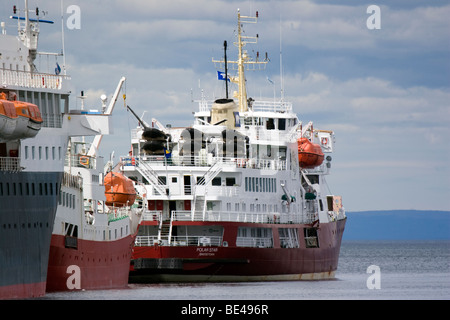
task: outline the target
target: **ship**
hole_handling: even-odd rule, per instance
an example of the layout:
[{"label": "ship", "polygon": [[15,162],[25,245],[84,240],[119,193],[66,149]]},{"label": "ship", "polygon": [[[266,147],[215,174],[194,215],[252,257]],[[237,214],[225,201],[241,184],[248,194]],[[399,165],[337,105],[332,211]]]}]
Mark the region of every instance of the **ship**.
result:
[{"label": "ship", "polygon": [[[29,11],[28,0],[23,7],[13,6],[12,19],[17,20],[18,28],[18,36],[7,35],[6,24],[1,22],[0,47],[0,299],[14,299],[38,297],[45,295],[51,237],[63,180],[65,156],[70,137],[101,134],[98,130],[110,121],[108,116],[101,114],[82,113],[78,110],[71,110],[71,77],[66,73],[65,62],[60,66],[58,61],[64,54],[38,51],[40,24],[53,24],[52,21],[44,19],[38,8]],[[38,70],[37,66],[40,59],[55,61],[54,68],[49,66],[46,70]],[[30,18],[35,12],[36,18]]]},{"label": "ship", "polygon": [[[98,155],[100,142],[103,134],[95,136],[92,142],[87,142],[85,137],[71,139],[67,153],[62,184],[50,246],[46,292],[124,288],[128,285],[129,264],[134,240],[134,233],[137,223],[132,230],[131,218],[138,219],[139,210],[131,207],[135,202],[136,194],[131,180],[123,182],[119,177],[111,182],[111,176],[118,175],[110,170],[109,161],[105,166],[103,158]],[[104,195],[113,188],[118,191],[117,184],[128,186],[127,200],[123,203],[120,196],[111,201]],[[104,103],[104,115],[110,115],[112,111],[125,78],[122,78],[108,106]],[[106,128],[102,128],[101,132],[107,132]]]},{"label": "ship", "polygon": [[[269,281],[334,279],[337,270],[342,237],[347,219],[341,196],[332,194],[326,180],[331,171],[332,154],[335,148],[335,133],[331,130],[318,130],[311,121],[303,124],[294,111],[291,103],[281,99],[255,100],[247,95],[245,71],[263,69],[268,62],[269,58],[251,58],[244,45],[257,42],[258,36],[252,37],[242,31],[245,24],[257,22],[259,16],[245,16],[237,11],[236,44],[238,55],[235,61],[227,61],[227,43],[224,41],[224,59],[212,61],[221,69],[220,74],[226,85],[225,97],[210,101],[202,96],[192,125],[187,127],[165,126],[153,117],[151,124],[138,117],[132,108],[127,106],[139,122],[131,135],[131,153],[120,158],[120,172],[134,181],[136,191],[145,198],[145,208],[140,220],[130,263],[130,283],[142,282]],[[237,88],[232,97],[228,97],[228,81]]]}]

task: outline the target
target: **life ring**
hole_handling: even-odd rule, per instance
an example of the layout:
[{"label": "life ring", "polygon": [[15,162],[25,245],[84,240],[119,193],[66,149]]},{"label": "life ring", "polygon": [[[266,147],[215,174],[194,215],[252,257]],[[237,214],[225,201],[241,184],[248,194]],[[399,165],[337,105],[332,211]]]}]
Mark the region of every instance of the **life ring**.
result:
[{"label": "life ring", "polygon": [[322,137],[321,142],[322,145],[327,145],[328,143],[328,138],[326,137]]},{"label": "life ring", "polygon": [[79,159],[79,163],[84,166],[86,167],[89,166],[89,158],[86,156],[81,156]]}]

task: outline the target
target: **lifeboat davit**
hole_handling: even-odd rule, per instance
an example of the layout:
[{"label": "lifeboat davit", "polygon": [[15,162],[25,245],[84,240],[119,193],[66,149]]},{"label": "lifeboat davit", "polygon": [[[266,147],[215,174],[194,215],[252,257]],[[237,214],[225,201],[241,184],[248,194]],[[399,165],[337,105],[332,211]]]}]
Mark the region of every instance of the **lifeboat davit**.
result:
[{"label": "lifeboat davit", "polygon": [[310,168],[314,168],[322,164],[324,159],[324,155],[320,146],[311,142],[306,138],[299,138],[298,141],[298,152],[299,166],[306,169]]},{"label": "lifeboat davit", "polygon": [[136,193],[133,184],[132,180],[126,177],[118,172],[109,172],[104,179],[106,201],[106,205],[109,206],[121,207],[126,205],[131,206],[135,201],[136,197]]}]

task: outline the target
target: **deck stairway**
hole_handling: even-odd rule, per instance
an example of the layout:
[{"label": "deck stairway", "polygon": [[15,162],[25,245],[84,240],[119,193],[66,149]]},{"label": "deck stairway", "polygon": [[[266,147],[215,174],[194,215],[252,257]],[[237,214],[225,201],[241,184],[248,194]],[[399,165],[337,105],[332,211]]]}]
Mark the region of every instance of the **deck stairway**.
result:
[{"label": "deck stairway", "polygon": [[161,195],[165,196],[167,195],[167,191],[165,187],[165,182],[160,179],[157,174],[151,167],[150,165],[143,161],[140,161],[136,159],[136,168],[141,175],[148,181],[149,181],[157,192]]},{"label": "deck stairway", "polygon": [[211,166],[207,172],[200,178],[194,186],[193,195],[193,202],[191,215],[193,220],[204,220],[204,215],[206,211],[206,185],[212,181],[222,170],[223,166],[217,161],[213,166]]}]

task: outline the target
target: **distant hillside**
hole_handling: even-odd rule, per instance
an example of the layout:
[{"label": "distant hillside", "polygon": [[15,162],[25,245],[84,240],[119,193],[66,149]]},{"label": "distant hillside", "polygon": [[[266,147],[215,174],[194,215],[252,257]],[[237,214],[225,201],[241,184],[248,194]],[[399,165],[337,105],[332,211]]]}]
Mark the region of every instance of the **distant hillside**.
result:
[{"label": "distant hillside", "polygon": [[373,211],[347,212],[347,222],[343,237],[343,240],[421,240],[425,239],[432,240],[450,240],[450,211],[429,211],[407,210],[391,210],[389,211]]}]

